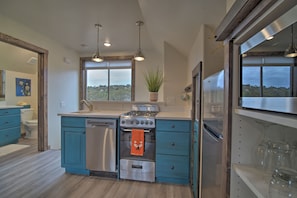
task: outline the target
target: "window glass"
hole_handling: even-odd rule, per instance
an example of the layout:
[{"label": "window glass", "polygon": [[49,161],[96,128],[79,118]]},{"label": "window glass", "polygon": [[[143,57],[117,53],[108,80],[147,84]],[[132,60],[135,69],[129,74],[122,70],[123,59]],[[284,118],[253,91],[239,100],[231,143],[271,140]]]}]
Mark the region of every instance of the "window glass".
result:
[{"label": "window glass", "polygon": [[95,70],[91,69],[93,70],[87,70],[87,76],[86,95],[86,99],[89,100],[93,101],[95,100],[104,101],[108,100],[108,70],[104,69],[105,70]]},{"label": "window glass", "polygon": [[290,96],[290,67],[288,66],[275,66],[271,67],[267,66],[263,66],[263,96],[268,97],[280,97]]},{"label": "window glass", "polygon": [[110,99],[108,100],[115,101],[131,101],[131,69],[114,69],[110,71]]},{"label": "window glass", "polygon": [[260,81],[261,83],[260,74],[260,66],[245,66],[243,67],[242,68],[242,96],[245,97],[256,97],[260,96],[261,92],[260,88],[261,86]]}]

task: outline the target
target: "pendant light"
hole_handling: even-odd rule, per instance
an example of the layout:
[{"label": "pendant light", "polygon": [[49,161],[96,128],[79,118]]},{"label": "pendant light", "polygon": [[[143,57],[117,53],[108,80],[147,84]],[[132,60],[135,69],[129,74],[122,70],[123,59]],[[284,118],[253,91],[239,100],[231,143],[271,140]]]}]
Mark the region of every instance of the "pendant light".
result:
[{"label": "pendant light", "polygon": [[294,44],[294,35],[293,30],[294,32],[293,28],[293,24],[291,27],[292,40],[290,45],[286,50],[284,56],[287,57],[292,58],[297,57],[297,50]]},{"label": "pendant light", "polygon": [[99,24],[95,24],[95,26],[97,29],[97,48],[96,53],[92,56],[92,60],[95,62],[102,62],[103,60],[104,59],[100,56],[99,49],[99,29],[103,27]]},{"label": "pendant light", "polygon": [[139,28],[139,47],[136,54],[135,53],[134,59],[137,61],[142,61],[144,60],[144,56],[141,51],[140,38],[140,29],[141,27],[144,23],[141,21],[137,21],[136,24]]}]

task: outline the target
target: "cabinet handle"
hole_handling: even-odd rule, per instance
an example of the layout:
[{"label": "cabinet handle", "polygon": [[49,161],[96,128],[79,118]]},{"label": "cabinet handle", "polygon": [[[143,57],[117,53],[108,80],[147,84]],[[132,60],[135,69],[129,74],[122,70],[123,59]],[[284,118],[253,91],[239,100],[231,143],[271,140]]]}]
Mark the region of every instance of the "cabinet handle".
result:
[{"label": "cabinet handle", "polygon": [[171,166],[171,170],[174,170],[175,167],[173,166]]},{"label": "cabinet handle", "polygon": [[172,125],[171,128],[175,128],[175,125]]},{"label": "cabinet handle", "polygon": [[174,141],[173,143],[171,143],[172,146],[176,146],[175,145]]}]

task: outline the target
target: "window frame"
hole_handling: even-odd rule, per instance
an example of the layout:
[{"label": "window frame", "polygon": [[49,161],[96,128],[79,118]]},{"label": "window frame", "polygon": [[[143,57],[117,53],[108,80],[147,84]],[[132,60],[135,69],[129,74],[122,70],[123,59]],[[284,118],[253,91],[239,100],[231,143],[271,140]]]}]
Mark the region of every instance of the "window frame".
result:
[{"label": "window frame", "polygon": [[[80,77],[79,84],[79,96],[80,100],[85,99],[86,97],[86,86],[87,82],[86,81],[86,77],[87,73],[85,67],[85,62],[92,61],[92,58],[90,57],[80,57],[80,66],[79,79]],[[118,60],[130,60],[132,64],[131,65],[131,89],[131,102],[135,101],[135,61],[133,56],[106,56],[102,58],[107,61]],[[98,102],[122,102],[120,101],[112,101],[109,100],[105,101],[95,101]]]}]

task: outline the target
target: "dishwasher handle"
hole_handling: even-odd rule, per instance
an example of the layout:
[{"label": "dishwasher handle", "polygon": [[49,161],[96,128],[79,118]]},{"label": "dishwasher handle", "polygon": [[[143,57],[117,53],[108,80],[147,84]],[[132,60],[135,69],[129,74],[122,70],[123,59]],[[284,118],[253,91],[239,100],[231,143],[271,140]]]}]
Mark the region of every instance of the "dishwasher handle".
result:
[{"label": "dishwasher handle", "polygon": [[114,120],[108,119],[110,120],[104,119],[86,119],[86,127],[88,128],[101,127],[116,128],[116,120]]}]

